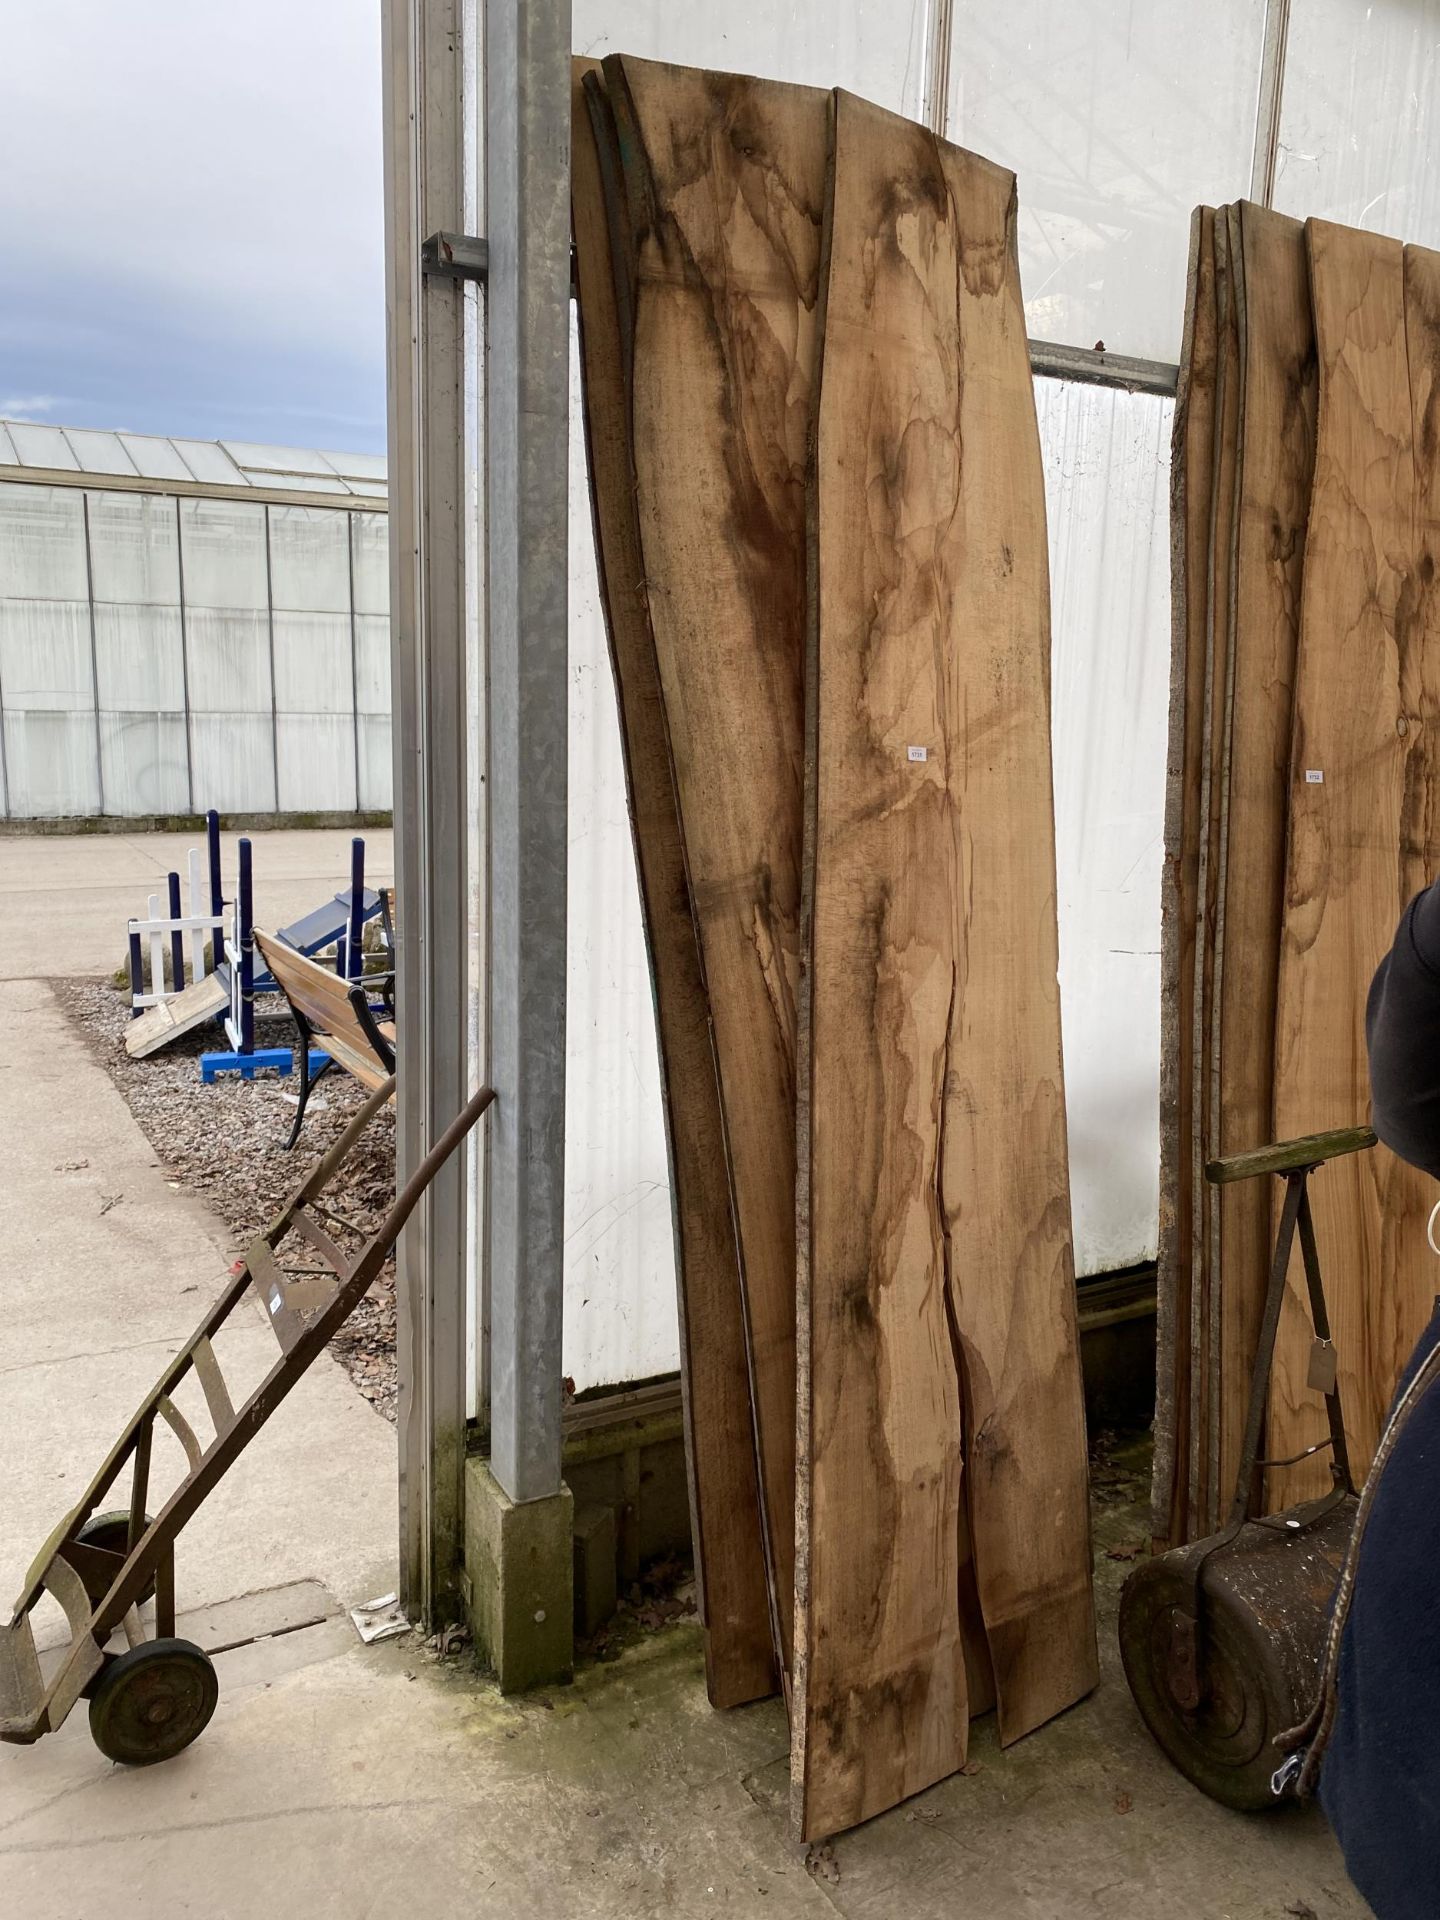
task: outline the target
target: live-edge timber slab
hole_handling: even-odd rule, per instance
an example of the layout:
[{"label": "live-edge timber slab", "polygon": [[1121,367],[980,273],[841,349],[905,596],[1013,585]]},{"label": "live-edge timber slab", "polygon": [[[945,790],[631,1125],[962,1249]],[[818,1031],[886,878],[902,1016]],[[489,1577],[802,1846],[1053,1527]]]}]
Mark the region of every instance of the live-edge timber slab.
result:
[{"label": "live-edge timber slab", "polygon": [[603,68],[617,127],[636,265],[634,344],[629,394],[644,582],[659,669],[685,856],[712,1026],[741,1271],[777,1648],[789,1668],[794,1587],[795,1409],[795,1053],[800,893],[805,587],[805,482],[825,160],[826,95],[820,91],[612,56]]},{"label": "live-edge timber slab", "polygon": [[[1222,1091],[1212,1133],[1221,1156],[1263,1146],[1272,1139],[1275,1002],[1284,901],[1284,856],[1296,656],[1299,635],[1305,539],[1313,474],[1317,377],[1303,224],[1252,203],[1239,203],[1230,226],[1241,296],[1242,428],[1236,467],[1233,568],[1231,714],[1224,882],[1224,962],[1214,1006]],[[1209,1359],[1218,1417],[1214,1442],[1216,1511],[1224,1511],[1235,1487],[1273,1239],[1272,1189],[1260,1180],[1211,1195],[1220,1226],[1214,1280],[1218,1293],[1218,1336]]]},{"label": "live-edge timber slab", "polygon": [[792,1773],[796,1827],[808,1839],[858,1823],[964,1764],[969,1712],[962,1606],[962,1516],[968,1513],[979,1602],[997,1690],[1002,1741],[1016,1739],[1095,1684],[1084,1428],[1076,1334],[1060,1042],[1048,717],[1048,593],[1042,472],[1015,251],[1014,176],[848,94],[836,93],[827,198],[825,300],[812,487],[806,779],[806,978],[799,1119],[799,1467]]},{"label": "live-edge timber slab", "polygon": [[[1275,1138],[1363,1123],[1369,1110],[1363,1021],[1367,989],[1407,900],[1433,877],[1438,852],[1436,733],[1440,725],[1440,640],[1424,577],[1424,557],[1435,555],[1434,371],[1438,349],[1435,256],[1371,234],[1312,220],[1307,227],[1320,382],[1315,471],[1305,558],[1289,804],[1290,832],[1276,1030]],[[1427,1319],[1436,1282],[1424,1230],[1433,1184],[1381,1147],[1328,1165],[1313,1181],[1312,1201],[1354,1470],[1364,1472],[1403,1361]],[[1310,1337],[1298,1259],[1290,1277],[1272,1381],[1267,1453],[1284,1458],[1324,1437],[1323,1403],[1306,1386]],[[1267,1491],[1271,1505],[1289,1504],[1329,1485],[1327,1456],[1272,1474]]]},{"label": "live-edge timber slab", "polygon": [[1161,1183],[1157,1332],[1157,1391],[1152,1531],[1160,1545],[1176,1544],[1185,1536],[1189,1477],[1191,1288],[1194,1206],[1194,1119],[1190,1094],[1195,1074],[1195,960],[1201,772],[1201,734],[1206,666],[1208,530],[1211,508],[1218,342],[1214,282],[1214,210],[1202,206],[1193,216],[1185,330],[1172,438],[1171,500],[1172,558],[1172,657],[1162,907]]},{"label": "live-edge timber slab", "polygon": [[1233,208],[1217,209],[1213,233],[1217,340],[1217,372],[1214,399],[1214,444],[1206,569],[1206,655],[1201,743],[1201,776],[1193,1021],[1192,1234],[1189,1423],[1188,1538],[1210,1532],[1216,1515],[1219,1388],[1217,1367],[1219,1206],[1203,1180],[1203,1161],[1217,1153],[1222,1096],[1216,1006],[1224,971],[1225,866],[1234,628],[1234,543],[1237,469],[1243,430],[1240,336],[1241,264],[1238,245],[1232,246]]},{"label": "live-edge timber slab", "polygon": [[675,1226],[677,1288],[692,1526],[709,1698],[717,1707],[740,1704],[773,1693],[776,1683],[739,1279],[706,998],[681,844],[656,656],[649,624],[637,525],[626,385],[628,315],[633,302],[626,234],[618,231],[613,261],[601,175],[619,165],[597,63],[577,59],[572,69],[573,209],[584,383],[584,415],[599,568],[620,717],[628,793],[655,1001]]}]

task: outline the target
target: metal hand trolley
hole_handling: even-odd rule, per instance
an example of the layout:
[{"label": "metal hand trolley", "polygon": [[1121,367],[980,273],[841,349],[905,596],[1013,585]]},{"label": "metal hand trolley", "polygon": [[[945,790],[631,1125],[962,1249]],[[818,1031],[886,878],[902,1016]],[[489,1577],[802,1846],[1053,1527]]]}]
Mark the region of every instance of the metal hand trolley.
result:
[{"label": "metal hand trolley", "polygon": [[[1278,1174],[1286,1184],[1255,1360],[1237,1483],[1226,1529],[1156,1556],[1133,1571],[1122,1592],[1118,1633],[1127,1682],[1152,1735],[1178,1769],[1211,1798],[1237,1810],[1254,1811],[1279,1805],[1294,1778],[1274,1742],[1301,1720],[1316,1689],[1330,1605],[1358,1512],[1307,1186],[1309,1176],[1326,1161],[1376,1145],[1375,1133],[1363,1126],[1321,1134],[1207,1163],[1206,1176],[1214,1184]],[[1259,1448],[1285,1285],[1297,1228],[1314,1335],[1309,1384],[1326,1398],[1328,1437],[1291,1459],[1260,1459]],[[1257,1470],[1290,1466],[1328,1448],[1333,1486],[1322,1498],[1268,1517],[1255,1514]]]},{"label": "metal hand trolley", "polygon": [[[172,1758],[197,1738],[211,1718],[219,1692],[213,1663],[199,1647],[175,1636],[174,1542],[184,1525],[363,1298],[422,1194],[495,1097],[488,1087],[478,1091],[427,1154],[373,1235],[325,1205],[321,1194],[395,1088],[393,1075],[372,1093],[288,1203],[251,1245],[224,1292],[151,1390],[81,1497],[47,1540],[32,1565],[8,1626],[0,1628],[0,1739],[26,1745],[59,1728],[79,1698],[88,1698],[91,1734],[102,1753],[113,1760],[136,1766]],[[253,1287],[282,1350],[278,1361],[236,1409],[211,1342]],[[156,1416],[166,1421],[186,1451],[187,1472],[152,1519],[146,1511]],[[49,1679],[44,1678],[29,1615],[47,1590],[64,1609],[71,1637]],[[192,1370],[202,1390],[214,1432],[204,1444],[170,1396]],[[275,1253],[292,1233],[320,1263],[295,1274],[282,1271]],[[129,1507],[102,1512],[103,1503],[128,1462],[133,1462]],[[353,1258],[337,1243],[337,1232],[365,1243]],[[142,1624],[139,1608],[154,1597],[153,1631]],[[125,1650],[108,1647],[118,1629],[125,1635]]]}]

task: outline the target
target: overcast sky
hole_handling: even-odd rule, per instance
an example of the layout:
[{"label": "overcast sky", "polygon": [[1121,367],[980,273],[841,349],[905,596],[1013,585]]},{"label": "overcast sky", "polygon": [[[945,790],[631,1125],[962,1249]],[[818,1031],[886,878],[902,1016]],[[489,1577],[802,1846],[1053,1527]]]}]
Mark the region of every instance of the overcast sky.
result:
[{"label": "overcast sky", "polygon": [[133,431],[383,452],[385,408],[379,0],[0,0],[0,261],[0,416]]}]

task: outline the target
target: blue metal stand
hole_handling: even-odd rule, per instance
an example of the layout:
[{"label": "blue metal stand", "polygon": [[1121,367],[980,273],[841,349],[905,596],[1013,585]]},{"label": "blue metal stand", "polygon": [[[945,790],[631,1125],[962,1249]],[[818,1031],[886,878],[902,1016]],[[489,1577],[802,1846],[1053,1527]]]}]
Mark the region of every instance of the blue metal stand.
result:
[{"label": "blue metal stand", "polygon": [[202,1054],[200,1062],[202,1084],[212,1084],[221,1073],[237,1073],[246,1080],[252,1080],[258,1070],[269,1069],[288,1076],[293,1070],[293,1056],[290,1048],[263,1048],[245,1052],[232,1051]]},{"label": "blue metal stand", "polygon": [[[294,1053],[290,1048],[258,1048],[248,1053],[232,1052],[203,1053],[200,1060],[202,1084],[212,1084],[221,1073],[237,1073],[246,1080],[252,1080],[258,1070],[272,1070],[283,1076],[292,1074],[295,1068]],[[330,1057],[323,1051],[312,1048],[309,1052],[309,1071],[313,1076],[330,1063]]]}]

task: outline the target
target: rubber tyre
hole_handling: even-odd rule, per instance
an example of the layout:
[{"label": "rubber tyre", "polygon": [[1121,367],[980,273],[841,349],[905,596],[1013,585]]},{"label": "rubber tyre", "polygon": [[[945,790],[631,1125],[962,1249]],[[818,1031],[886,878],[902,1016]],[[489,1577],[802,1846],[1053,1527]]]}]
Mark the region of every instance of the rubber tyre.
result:
[{"label": "rubber tyre", "polygon": [[89,1704],[89,1725],[96,1747],[110,1760],[129,1766],[149,1765],[173,1758],[191,1744],[207,1726],[218,1700],[218,1682],[212,1661],[199,1647],[183,1639],[167,1638],[146,1642],[121,1654],[107,1666],[96,1683]]},{"label": "rubber tyre", "polygon": [[[127,1548],[130,1516],[127,1508],[92,1515],[76,1536],[78,1543],[124,1554]],[[143,1604],[154,1597],[155,1584],[153,1578],[137,1598]],[[91,1603],[96,1606],[105,1594],[90,1592]],[[147,1514],[145,1523],[148,1528],[151,1518]]]},{"label": "rubber tyre", "polygon": [[1285,1803],[1272,1791],[1272,1777],[1284,1757],[1274,1748],[1275,1735],[1296,1723],[1303,1709],[1290,1696],[1267,1636],[1249,1609],[1221,1584],[1206,1597],[1201,1703],[1189,1712],[1176,1699],[1167,1675],[1167,1650],[1175,1617],[1193,1615],[1194,1589],[1186,1573],[1163,1554],[1135,1569],[1123,1588],[1118,1623],[1123,1664],[1132,1695],[1151,1734],[1178,1770],[1211,1798],[1235,1811],[1267,1811]]}]

